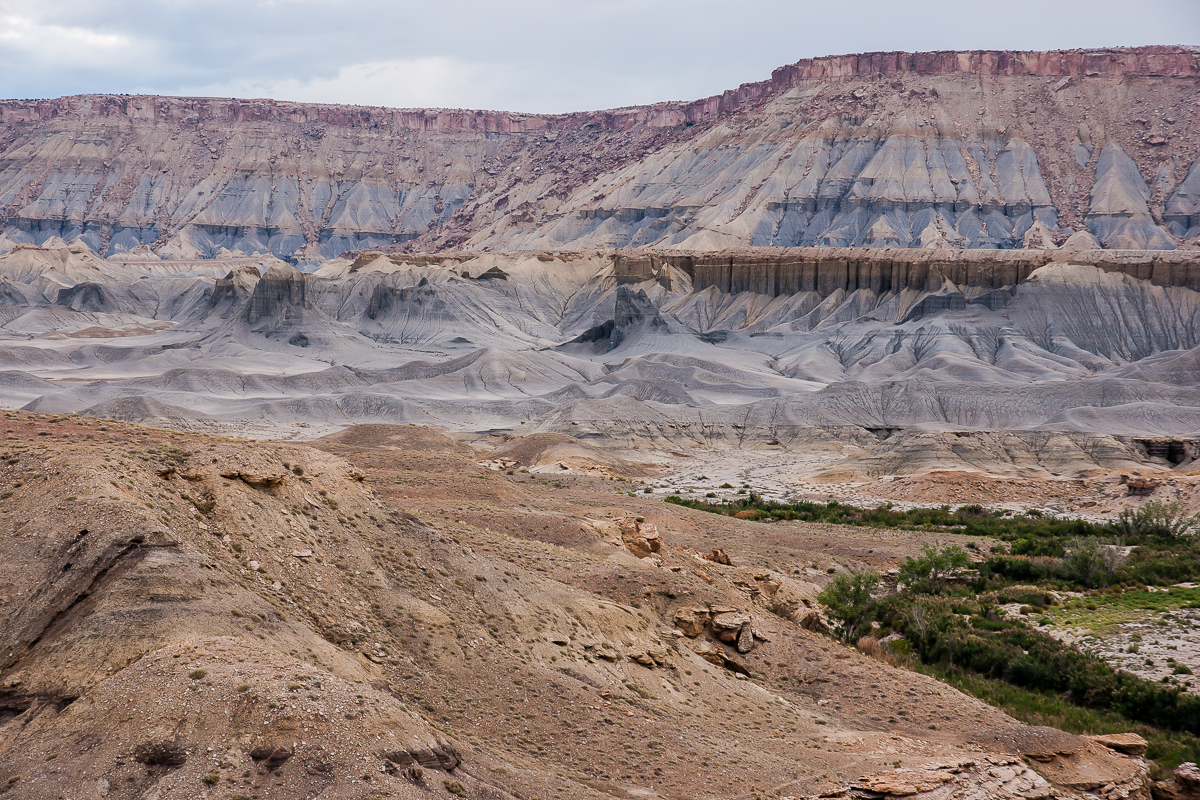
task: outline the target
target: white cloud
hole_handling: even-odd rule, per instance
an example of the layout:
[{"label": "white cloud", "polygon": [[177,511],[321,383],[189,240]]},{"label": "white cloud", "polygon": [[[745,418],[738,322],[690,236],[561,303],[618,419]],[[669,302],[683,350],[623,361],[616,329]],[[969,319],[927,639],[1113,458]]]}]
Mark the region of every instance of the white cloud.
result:
[{"label": "white cloud", "polygon": [[122,33],[112,33],[71,26],[44,23],[32,16],[0,12],[0,48],[21,53],[26,58],[52,66],[105,66],[133,55],[135,42],[131,37]]},{"label": "white cloud", "polygon": [[489,108],[533,112],[587,110],[667,100],[691,100],[769,76],[773,68],[805,57],[862,51],[993,48],[1038,49],[1200,42],[1200,1],[1185,0],[1008,0],[1003,12],[954,0],[853,0],[832,4],[824,0],[489,0],[457,0],[451,5],[409,0],[0,0],[0,95],[49,97],[89,92],[232,95],[374,105]]},{"label": "white cloud", "polygon": [[294,101],[406,107],[458,107],[477,108],[487,106],[489,99],[507,93],[507,84],[511,84],[515,71],[509,66],[469,63],[450,57],[395,59],[353,64],[341,67],[333,77],[316,77],[308,80],[288,79],[239,79],[197,87],[187,87],[184,93],[214,96],[263,97]]}]

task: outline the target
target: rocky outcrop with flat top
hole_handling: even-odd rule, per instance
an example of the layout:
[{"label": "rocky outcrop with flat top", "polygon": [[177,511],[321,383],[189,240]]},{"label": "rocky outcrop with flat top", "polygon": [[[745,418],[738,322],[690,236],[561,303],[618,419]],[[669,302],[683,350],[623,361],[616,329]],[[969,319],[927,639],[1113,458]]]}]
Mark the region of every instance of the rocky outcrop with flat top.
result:
[{"label": "rocky outcrop with flat top", "polygon": [[55,238],[80,242],[106,257],[179,259],[266,252],[304,266],[361,248],[572,249],[651,246],[707,250],[750,245],[986,249],[1055,248],[1084,233],[1106,248],[1174,249],[1200,237],[1198,191],[1200,51],[1182,46],[1036,52],[982,51],[860,54],[809,59],[774,70],[770,78],[700,100],[560,115],[301,104],[284,101],[95,95],[0,103],[0,249]]}]

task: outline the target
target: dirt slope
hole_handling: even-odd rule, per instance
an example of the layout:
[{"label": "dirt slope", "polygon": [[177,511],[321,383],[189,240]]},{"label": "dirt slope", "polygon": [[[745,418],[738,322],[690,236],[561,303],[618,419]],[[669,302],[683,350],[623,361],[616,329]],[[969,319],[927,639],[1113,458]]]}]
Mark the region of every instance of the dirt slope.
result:
[{"label": "dirt slope", "polygon": [[[658,562],[634,557],[656,534],[598,478],[564,489],[475,466],[463,447],[421,428],[367,428],[328,445],[361,465],[311,447],[188,436],[79,418],[6,414],[0,481],[0,601],[9,612],[0,633],[0,780],[9,797],[219,798],[516,797],[748,797],[767,792],[811,796],[893,768],[968,761],[1000,765],[1029,786],[1073,785],[1034,774],[1014,754],[1046,745],[1032,730],[929,679],[872,661],[802,627],[817,576],[765,571],[736,522],[714,539],[735,554],[731,567],[698,560],[685,549],[706,539],[700,519],[663,518]],[[1136,778],[1140,762],[1058,733],[1047,763],[1083,759],[1122,785]],[[842,536],[839,531],[790,531],[799,564]],[[467,506],[526,520],[519,537],[466,521]]]}]

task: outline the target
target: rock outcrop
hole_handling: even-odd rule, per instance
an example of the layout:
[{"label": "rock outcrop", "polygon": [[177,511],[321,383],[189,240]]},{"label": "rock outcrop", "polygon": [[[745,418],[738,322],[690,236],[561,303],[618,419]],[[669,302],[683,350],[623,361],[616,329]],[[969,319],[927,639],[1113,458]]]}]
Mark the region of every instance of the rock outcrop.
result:
[{"label": "rock outcrop", "polygon": [[622,541],[631,553],[638,558],[649,558],[661,551],[661,538],[655,525],[645,521],[643,516],[622,518],[618,523],[620,530]]},{"label": "rock outcrop", "polygon": [[1154,800],[1194,800],[1200,797],[1200,768],[1194,762],[1187,762],[1180,765],[1174,772],[1171,780],[1159,781],[1153,785],[1153,794]]},{"label": "rock outcrop", "polygon": [[289,317],[296,310],[313,307],[308,297],[306,276],[291,268],[285,265],[272,267],[255,283],[247,309],[246,321],[253,324],[265,318]]},{"label": "rock outcrop", "polygon": [[[699,292],[712,286],[723,293],[749,292],[775,296],[812,292],[821,297],[864,290],[879,293],[912,291],[934,293],[947,286],[991,290],[1011,287],[1028,279],[1036,270],[1051,264],[1089,264],[1107,272],[1121,273],[1162,286],[1183,286],[1200,291],[1200,255],[1193,251],[1170,252],[1135,250],[1070,250],[962,251],[886,248],[747,248],[734,251],[679,253],[667,251],[626,252],[613,256],[613,271],[619,283],[629,284],[656,279],[668,268],[690,276],[692,290]],[[990,305],[996,298],[979,291],[972,295],[971,302]]]},{"label": "rock outcrop", "polygon": [[[1004,748],[1015,754],[1011,757],[993,755],[950,763],[928,764],[865,776],[841,792],[831,795],[865,800],[881,800],[885,798],[928,798],[961,797],[973,800],[1036,800],[1052,798],[1123,798],[1149,800],[1151,786],[1148,765],[1140,756],[1145,752],[1146,741],[1134,733],[1080,738],[1051,729],[1030,728],[1020,733],[1015,746]],[[1174,787],[1175,783],[1158,783],[1153,791],[1156,797]],[[1180,770],[1186,774],[1186,764]]]}]

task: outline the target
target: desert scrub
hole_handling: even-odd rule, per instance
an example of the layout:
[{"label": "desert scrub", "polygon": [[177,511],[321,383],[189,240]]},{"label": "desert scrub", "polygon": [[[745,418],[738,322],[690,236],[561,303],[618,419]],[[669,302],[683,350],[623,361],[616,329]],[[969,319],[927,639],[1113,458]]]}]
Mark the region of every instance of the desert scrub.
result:
[{"label": "desert scrub", "polygon": [[179,466],[183,464],[191,457],[191,453],[184,449],[168,443],[164,443],[158,447],[157,451],[152,451],[152,455],[156,456],[158,460],[168,465],[175,466]]},{"label": "desert scrub", "polygon": [[[768,501],[752,491],[745,497],[715,502],[669,495],[664,502],[747,520],[819,522],[857,526],[953,533],[995,539],[1007,543],[1007,552],[994,555],[979,568],[984,581],[977,589],[993,589],[1016,583],[1052,582],[1064,586],[1098,587],[1132,581],[1143,585],[1167,585],[1200,579],[1200,519],[1185,516],[1178,506],[1152,503],[1109,524],[1045,516],[1034,508],[1022,514],[975,505],[897,510],[888,502],[870,510],[837,502],[787,504]],[[1115,544],[1133,547],[1127,558],[1116,556]]]},{"label": "desert scrub", "polygon": [[1155,762],[1160,769],[1169,770],[1184,762],[1200,762],[1200,737],[1184,733],[1163,730],[1148,724],[1137,722],[1113,712],[1076,705],[1057,693],[1029,690],[946,666],[918,666],[917,670],[1004,711],[1014,718],[1029,724],[1053,727],[1079,735],[1092,735],[1133,732],[1148,740],[1147,758]]},{"label": "desert scrub", "polygon": [[191,503],[196,509],[200,513],[207,516],[215,509],[217,502],[215,496],[210,493],[204,493],[199,497],[195,497],[185,492],[181,493],[181,497]]},{"label": "desert scrub", "polygon": [[1138,510],[1125,509],[1108,527],[1114,534],[1127,538],[1152,538],[1167,541],[1178,541],[1191,539],[1200,534],[1200,514],[1189,515],[1182,504],[1177,502],[1169,503],[1155,501],[1147,503]]},{"label": "desert scrub", "polygon": [[876,604],[873,595],[880,581],[880,575],[872,570],[859,570],[847,574],[839,575],[830,581],[819,595],[818,600],[826,607],[834,621],[834,630],[844,642],[853,642],[860,638],[863,631],[869,629]]},{"label": "desert scrub", "polygon": [[[963,576],[962,552],[950,547],[933,547],[906,563],[898,591],[878,594],[879,574],[867,570],[836,576],[818,597],[835,623],[835,632],[847,642],[859,641],[869,630],[901,636],[891,644],[899,660],[1020,715],[1042,713],[1039,697],[1053,697],[1061,716],[1082,729],[1084,720],[1109,719],[1117,731],[1139,723],[1158,738],[1153,757],[1166,767],[1182,753],[1194,753],[1200,736],[1200,697],[1186,693],[1171,681],[1154,682],[1114,668],[1095,655],[1058,640],[1030,624],[1024,616],[1010,616],[1003,608],[1013,603],[1040,609],[1043,618],[1126,612],[1138,615],[1195,605],[1197,589],[1150,592],[1144,589],[1096,591],[1058,607],[1044,585],[1009,586],[987,591],[987,579]],[[940,570],[947,575],[946,581],[931,579]]]}]

